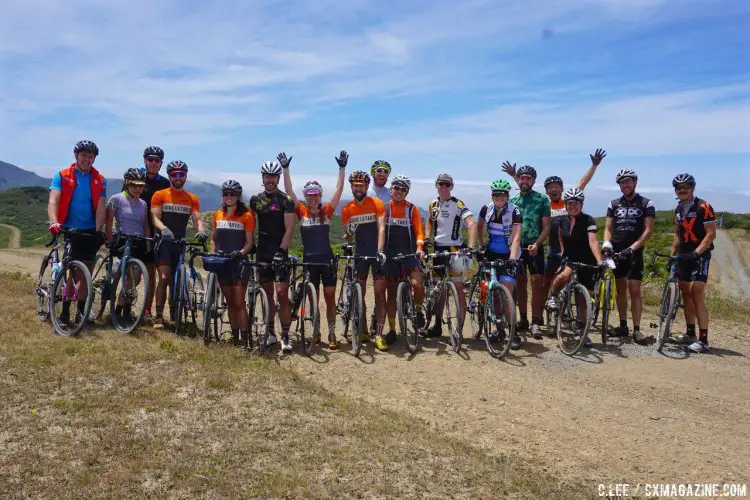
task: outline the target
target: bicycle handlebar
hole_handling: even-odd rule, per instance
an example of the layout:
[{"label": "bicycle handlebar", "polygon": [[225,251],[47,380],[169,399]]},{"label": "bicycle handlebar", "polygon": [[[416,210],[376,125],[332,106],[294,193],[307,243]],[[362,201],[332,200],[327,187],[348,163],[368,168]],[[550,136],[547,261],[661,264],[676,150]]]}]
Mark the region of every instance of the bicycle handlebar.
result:
[{"label": "bicycle handlebar", "polygon": [[44,247],[49,247],[53,246],[56,242],[60,234],[65,235],[70,235],[74,234],[86,237],[90,237],[97,236],[98,233],[85,232],[82,230],[71,228],[70,229],[62,228],[58,234],[52,237],[50,241]]}]

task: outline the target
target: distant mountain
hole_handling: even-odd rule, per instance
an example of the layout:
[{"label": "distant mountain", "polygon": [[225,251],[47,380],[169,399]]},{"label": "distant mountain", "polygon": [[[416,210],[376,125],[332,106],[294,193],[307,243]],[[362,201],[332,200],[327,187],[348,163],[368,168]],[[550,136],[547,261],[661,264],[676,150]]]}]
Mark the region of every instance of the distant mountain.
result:
[{"label": "distant mountain", "polygon": [[[45,178],[12,164],[0,161],[0,191],[12,188],[37,186],[48,188],[51,182],[51,178]],[[219,209],[221,202],[220,186],[200,181],[191,182],[189,179],[185,188],[197,196],[201,203],[201,211],[214,210]],[[107,178],[108,193],[115,193],[121,189],[123,181],[121,178]]]}]

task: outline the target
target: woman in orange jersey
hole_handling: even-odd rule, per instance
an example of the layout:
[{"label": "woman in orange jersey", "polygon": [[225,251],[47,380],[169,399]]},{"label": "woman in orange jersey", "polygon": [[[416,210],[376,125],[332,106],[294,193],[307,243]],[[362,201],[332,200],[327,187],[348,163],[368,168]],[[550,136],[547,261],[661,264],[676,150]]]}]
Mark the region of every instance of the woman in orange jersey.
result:
[{"label": "woman in orange jersey", "polygon": [[[284,182],[284,190],[295,202],[297,215],[300,222],[300,229],[303,247],[303,262],[326,264],[331,262],[334,256],[330,243],[330,223],[343,191],[345,178],[345,170],[348,160],[348,153],[342,150],[336,160],[339,167],[336,190],[328,203],[322,203],[323,188],[317,181],[313,180],[306,183],[303,188],[304,202],[300,201],[294,192],[289,171],[289,161],[280,161],[283,168]],[[325,301],[328,326],[328,348],[337,350],[338,346],[335,332],[336,316],[335,294],[336,286],[336,273],[333,267],[310,267],[310,278],[318,293],[322,281]],[[320,339],[320,322],[314,326],[313,337],[313,343],[317,343]]]},{"label": "woman in orange jersey", "polygon": [[230,325],[231,325],[233,341],[246,338],[248,334],[248,315],[245,305],[245,296],[248,279],[247,267],[243,265],[253,245],[253,233],[255,229],[255,220],[253,214],[241,200],[242,192],[242,186],[236,180],[227,180],[222,185],[222,208],[214,213],[212,237],[211,238],[214,251],[227,253],[233,260],[218,275],[220,287],[227,301]]}]

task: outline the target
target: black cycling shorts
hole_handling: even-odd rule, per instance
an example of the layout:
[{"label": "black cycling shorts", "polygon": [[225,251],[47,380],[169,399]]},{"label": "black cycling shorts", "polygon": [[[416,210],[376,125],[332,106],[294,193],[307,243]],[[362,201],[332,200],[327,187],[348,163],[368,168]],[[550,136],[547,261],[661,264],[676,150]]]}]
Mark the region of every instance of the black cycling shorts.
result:
[{"label": "black cycling shorts", "polygon": [[334,265],[326,267],[322,266],[314,266],[309,268],[309,275],[310,281],[317,290],[322,282],[323,287],[335,287],[337,278]]},{"label": "black cycling shorts", "polygon": [[174,271],[175,271],[179,262],[181,254],[181,247],[177,242],[165,239],[161,239],[156,246],[154,253],[154,261],[158,267],[169,266]]},{"label": "black cycling shorts", "polygon": [[103,242],[102,237],[93,229],[91,230],[77,230],[77,233],[71,233],[67,236],[70,243],[70,256],[72,260],[78,260],[84,262],[93,262],[99,249]]},{"label": "black cycling shorts", "polygon": [[[578,280],[582,285],[590,291],[593,290],[595,282],[595,277],[598,270],[586,268],[579,268],[577,272]],[[569,265],[565,267],[570,267]]]},{"label": "black cycling shorts", "polygon": [[702,255],[700,258],[686,266],[679,266],[678,271],[678,280],[684,282],[701,282],[706,283],[708,278],[711,255],[710,251]]},{"label": "black cycling shorts", "polygon": [[559,269],[562,262],[562,257],[561,253],[555,252],[550,252],[547,256],[546,260],[545,269],[545,276],[554,276]]},{"label": "black cycling shorts", "polygon": [[246,260],[234,260],[221,267],[220,271],[216,273],[220,286],[234,286],[240,284],[247,284],[249,280],[250,268],[245,264]]},{"label": "black cycling shorts", "polygon": [[374,280],[379,280],[385,278],[385,274],[382,266],[375,260],[361,260],[356,262],[356,268],[358,277],[360,281],[365,281],[370,273],[372,274]]},{"label": "black cycling shorts", "polygon": [[539,248],[535,256],[530,255],[527,249],[528,245],[522,245],[521,254],[519,260],[520,265],[519,270],[521,274],[525,274],[527,269],[531,275],[537,275],[544,274],[545,270],[545,253],[543,247]]},{"label": "black cycling shorts", "polygon": [[643,257],[643,250],[639,250],[635,252],[634,251],[632,260],[626,259],[619,259],[615,260],[616,267],[613,272],[616,279],[626,278],[629,280],[642,281],[643,277],[644,264]]},{"label": "black cycling shorts", "polygon": [[[290,269],[287,265],[277,266],[272,265],[270,266],[262,267],[258,268],[257,274],[259,283],[264,284],[275,281],[278,282],[284,282],[288,283],[290,280]],[[271,258],[266,259],[256,258],[257,262],[261,263],[271,263],[273,259]]]}]

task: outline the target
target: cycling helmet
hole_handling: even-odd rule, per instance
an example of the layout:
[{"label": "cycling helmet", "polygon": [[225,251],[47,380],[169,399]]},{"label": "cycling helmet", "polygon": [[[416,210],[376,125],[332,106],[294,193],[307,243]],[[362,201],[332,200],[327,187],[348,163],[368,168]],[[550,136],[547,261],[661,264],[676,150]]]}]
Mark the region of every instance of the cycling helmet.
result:
[{"label": "cycling helmet", "polygon": [[451,255],[449,262],[450,270],[453,275],[462,275],[469,269],[470,265],[470,257],[467,255]]},{"label": "cycling helmet", "polygon": [[688,184],[695,188],[696,182],[695,178],[691,174],[687,173],[681,173],[674,177],[672,184],[674,188],[681,184]]},{"label": "cycling helmet", "polygon": [[167,173],[177,170],[188,172],[188,166],[185,162],[178,160],[174,160],[169,163],[166,168]]},{"label": "cycling helmet", "polygon": [[447,173],[442,173],[440,174],[439,174],[436,180],[436,184],[440,182],[448,182],[452,185],[454,183],[453,179],[451,175]]},{"label": "cycling helmet", "polygon": [[546,178],[544,182],[544,187],[546,188],[551,184],[555,183],[559,183],[561,187],[564,185],[563,180],[558,176],[551,176],[547,178]]},{"label": "cycling helmet", "polygon": [[564,202],[577,200],[583,203],[585,197],[584,193],[581,189],[575,188],[570,188],[564,192],[563,198]]},{"label": "cycling helmet", "polygon": [[281,175],[282,172],[282,168],[279,162],[275,160],[269,161],[264,162],[261,166],[261,173],[265,175]]},{"label": "cycling helmet", "polygon": [[355,171],[350,174],[349,179],[350,184],[359,183],[370,184],[370,176],[366,172],[359,170],[360,171]]},{"label": "cycling helmet", "polygon": [[241,185],[238,181],[230,179],[222,183],[221,188],[222,191],[226,190],[233,191],[237,192],[237,193],[241,194],[243,189]]},{"label": "cycling helmet", "polygon": [[99,152],[97,145],[93,141],[87,140],[80,140],[75,146],[73,151],[75,155],[76,155],[82,152],[92,153],[96,156],[98,156]]},{"label": "cycling helmet", "polygon": [[143,158],[156,156],[161,160],[165,159],[164,158],[164,151],[160,147],[156,146],[150,146],[144,149]]},{"label": "cycling helmet", "polygon": [[519,176],[525,175],[529,175],[536,179],[537,175],[536,171],[533,167],[528,165],[524,165],[517,170],[516,175]]},{"label": "cycling helmet", "polygon": [[411,185],[411,181],[407,176],[403,175],[397,175],[392,179],[391,183],[391,187],[398,186],[404,187],[409,192]]},{"label": "cycling helmet", "polygon": [[124,174],[124,181],[137,181],[146,182],[146,174],[142,169],[138,168],[129,168]]},{"label": "cycling helmet", "polygon": [[498,192],[502,192],[509,193],[511,190],[511,186],[508,181],[503,179],[493,181],[490,187],[493,193]]},{"label": "cycling helmet", "polygon": [[374,171],[379,168],[383,168],[386,169],[388,174],[390,175],[391,171],[391,167],[389,163],[386,161],[380,160],[376,160],[372,165],[370,169],[370,175],[374,174]]},{"label": "cycling helmet", "polygon": [[638,180],[638,176],[635,171],[634,171],[630,169],[621,169],[616,175],[616,181],[618,184],[624,179],[630,178],[636,181]]},{"label": "cycling helmet", "polygon": [[310,194],[316,194],[323,195],[323,190],[322,186],[317,180],[313,180],[306,183],[303,188],[303,194],[306,196]]}]

